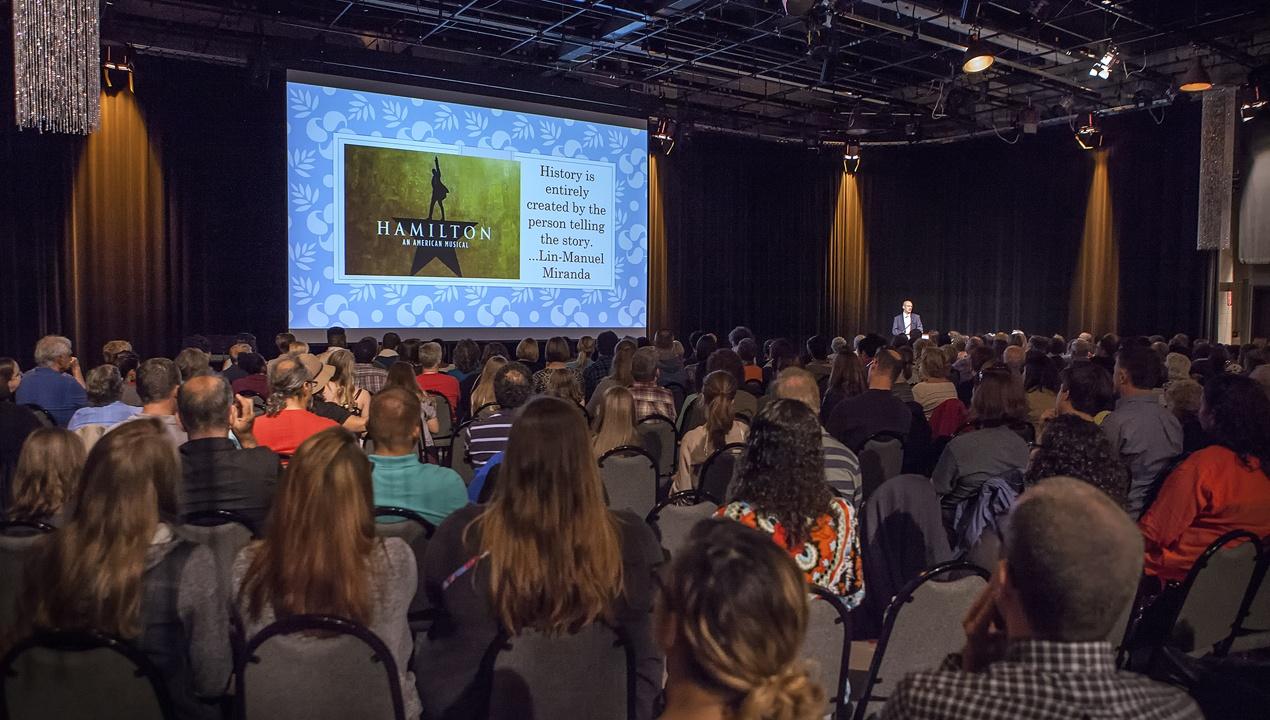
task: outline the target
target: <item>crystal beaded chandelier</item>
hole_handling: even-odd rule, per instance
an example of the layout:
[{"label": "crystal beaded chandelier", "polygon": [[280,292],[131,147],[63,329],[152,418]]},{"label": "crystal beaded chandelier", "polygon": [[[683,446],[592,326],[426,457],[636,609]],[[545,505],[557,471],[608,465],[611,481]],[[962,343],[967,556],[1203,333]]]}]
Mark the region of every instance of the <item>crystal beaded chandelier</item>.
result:
[{"label": "crystal beaded chandelier", "polygon": [[89,134],[97,129],[100,117],[99,20],[99,0],[13,0],[14,63],[16,123],[19,127],[61,133]]}]

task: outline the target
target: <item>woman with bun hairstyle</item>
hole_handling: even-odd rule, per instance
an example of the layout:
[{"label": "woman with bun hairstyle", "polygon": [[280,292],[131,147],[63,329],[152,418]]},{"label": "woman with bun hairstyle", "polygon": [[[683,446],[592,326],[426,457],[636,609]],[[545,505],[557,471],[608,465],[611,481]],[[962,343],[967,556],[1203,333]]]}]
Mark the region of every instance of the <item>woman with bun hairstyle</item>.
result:
[{"label": "woman with bun hairstyle", "polygon": [[660,720],[811,720],[825,715],[825,692],[810,678],[800,658],[808,622],[808,597],[805,579],[789,556],[764,534],[723,518],[699,522],[667,573],[654,613],[655,635],[667,659],[666,706]]}]

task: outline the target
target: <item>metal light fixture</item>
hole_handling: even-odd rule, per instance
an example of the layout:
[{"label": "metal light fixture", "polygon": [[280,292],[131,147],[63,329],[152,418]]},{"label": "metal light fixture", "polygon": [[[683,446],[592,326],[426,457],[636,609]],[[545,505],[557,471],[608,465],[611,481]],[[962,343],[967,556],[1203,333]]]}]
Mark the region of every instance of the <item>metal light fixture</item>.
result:
[{"label": "metal light fixture", "polygon": [[657,142],[662,154],[669,156],[674,148],[676,139],[675,137],[677,127],[675,121],[667,117],[663,117],[659,119],[656,129],[653,134],[653,138]]},{"label": "metal light fixture", "polygon": [[843,169],[844,173],[853,175],[857,173],[860,167],[861,161],[861,144],[854,142],[847,142],[844,147],[843,156]]},{"label": "metal light fixture", "polygon": [[1267,106],[1268,102],[1266,98],[1260,95],[1260,85],[1254,84],[1251,87],[1251,96],[1246,98],[1240,105],[1240,114],[1242,122],[1247,122],[1253,119]]},{"label": "metal light fixture", "polygon": [[970,42],[963,55],[962,62],[962,68],[965,73],[977,73],[987,69],[995,63],[995,55],[987,44],[981,40],[980,36],[977,32],[971,38]]},{"label": "metal light fixture", "polygon": [[1084,150],[1093,150],[1102,147],[1104,140],[1103,132],[1096,126],[1093,114],[1090,113],[1086,124],[1082,125],[1075,133],[1075,138],[1079,146]]},{"label": "metal light fixture", "polygon": [[1189,93],[1206,91],[1212,88],[1213,84],[1198,55],[1194,55],[1187,69],[1180,79],[1178,87],[1180,91]]},{"label": "metal light fixture", "polygon": [[1118,60],[1118,53],[1114,46],[1108,46],[1107,50],[1088,72],[1091,77],[1098,77],[1105,80],[1109,79],[1112,68]]}]

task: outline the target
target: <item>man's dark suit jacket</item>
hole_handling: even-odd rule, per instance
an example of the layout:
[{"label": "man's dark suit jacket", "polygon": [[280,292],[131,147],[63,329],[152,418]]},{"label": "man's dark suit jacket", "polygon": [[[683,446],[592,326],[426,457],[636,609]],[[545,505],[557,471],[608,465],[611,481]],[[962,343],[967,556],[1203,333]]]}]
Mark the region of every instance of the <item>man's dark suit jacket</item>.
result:
[{"label": "man's dark suit jacket", "polygon": [[[904,323],[903,312],[893,319],[891,336],[906,334],[904,330]],[[924,331],[920,315],[912,312],[911,317],[912,322],[910,327],[919,331]]]},{"label": "man's dark suit jacket", "polygon": [[180,448],[183,473],[183,480],[179,495],[180,511],[183,516],[198,511],[223,509],[243,514],[260,528],[268,512],[281,471],[280,461],[277,454],[265,447],[238,449],[229,438],[206,438],[186,442]]}]

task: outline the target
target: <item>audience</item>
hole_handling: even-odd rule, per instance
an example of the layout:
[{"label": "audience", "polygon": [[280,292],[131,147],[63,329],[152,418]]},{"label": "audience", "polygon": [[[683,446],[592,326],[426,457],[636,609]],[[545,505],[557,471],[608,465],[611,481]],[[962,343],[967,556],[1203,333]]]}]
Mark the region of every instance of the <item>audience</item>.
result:
[{"label": "audience", "polygon": [[594,356],[588,357],[588,362],[583,366],[580,356],[578,367],[582,370],[585,383],[584,392],[589,399],[595,396],[596,389],[600,382],[610,374],[614,353],[619,340],[617,334],[611,331],[604,331],[597,336]]},{"label": "audience", "polygon": [[88,425],[114,425],[142,412],[142,408],[129,405],[121,401],[124,383],[117,367],[108,363],[94,368],[89,372],[85,388],[88,405],[76,411],[67,425],[67,429],[73,431]]},{"label": "audience", "polygon": [[715,371],[706,376],[702,392],[705,410],[705,423],[685,432],[679,443],[677,468],[672,487],[672,493],[694,489],[698,486],[701,467],[712,454],[727,445],[744,442],[749,429],[746,423],[737,419],[734,404],[738,387],[736,377],[726,371]]},{"label": "audience", "polygon": [[50,335],[40,339],[36,345],[34,354],[36,367],[24,373],[19,385],[14,390],[17,404],[37,406],[47,412],[57,426],[66,427],[76,411],[87,405],[84,380],[78,360],[72,354],[71,341],[65,337]]},{"label": "audience", "polygon": [[418,583],[415,557],[407,543],[399,538],[379,539],[375,533],[371,464],[350,432],[330,426],[306,439],[298,448],[279,485],[263,538],[240,551],[233,567],[233,598],[248,638],[279,618],[302,614],[336,615],[364,625],[388,646],[397,666],[407,719],[420,717],[420,704],[409,662],[414,645],[406,615]]},{"label": "audience", "polygon": [[1146,573],[1163,581],[1183,579],[1192,564],[1211,542],[1232,529],[1248,530],[1261,538],[1270,535],[1270,407],[1270,400],[1251,379],[1224,373],[1210,378],[1204,386],[1199,419],[1214,444],[1190,455],[1163,481],[1157,497],[1138,523],[1146,542]]},{"label": "audience", "polygon": [[453,367],[447,372],[461,383],[468,377],[480,369],[480,348],[474,340],[464,339],[456,343],[452,353],[452,361]]},{"label": "audience", "polygon": [[743,364],[744,383],[757,383],[762,386],[763,380],[762,368],[757,363],[758,346],[753,338],[744,338],[736,345],[735,351]]},{"label": "audience", "polygon": [[[617,386],[631,388],[634,383],[632,371],[633,358],[638,346],[631,340],[622,340],[614,347],[613,356],[610,360],[610,370],[609,375],[598,382],[589,398],[587,405],[587,410],[591,415],[595,415],[595,408],[599,398],[608,387]],[[600,361],[590,367],[595,368]]]},{"label": "audience", "polygon": [[182,381],[198,376],[211,373],[210,360],[210,354],[202,349],[191,347],[186,347],[176,356],[175,361]]},{"label": "audience", "polygon": [[547,383],[541,394],[567,400],[573,403],[585,413],[585,406],[581,383],[577,374],[566,368],[560,368],[549,371],[547,378]]},{"label": "audience", "polygon": [[516,361],[524,365],[532,371],[542,370],[542,366],[540,363],[540,351],[538,343],[534,338],[525,338],[518,343],[515,350]]},{"label": "audience", "polygon": [[227,603],[210,549],[179,538],[168,523],[178,512],[174,482],[180,472],[164,426],[154,418],[131,421],[106,434],[89,453],[66,523],[43,544],[27,565],[23,589],[18,595],[16,638],[38,629],[92,630],[127,639],[159,668],[179,718],[220,718],[218,706],[200,701],[224,695],[232,668]]},{"label": "audience", "polygon": [[[663,661],[653,642],[650,616],[653,574],[663,555],[650,528],[635,514],[608,510],[584,419],[569,403],[553,398],[536,398],[525,406],[511,432],[498,480],[489,503],[460,509],[443,522],[427,546],[424,588],[438,616],[416,655],[416,670],[428,717],[475,717],[487,696],[477,678],[482,658],[499,632],[560,634],[603,620],[623,630],[630,641],[635,674],[636,718],[650,720],[663,676]],[[529,374],[522,364],[513,363],[502,371],[517,373],[528,390]]]},{"label": "audience", "polygon": [[1122,507],[1126,504],[1129,482],[1128,470],[1096,424],[1075,415],[1067,414],[1055,418],[1047,423],[1038,443],[1032,450],[1025,478],[1025,485],[1031,486],[1044,479],[1052,477],[1071,477],[1088,482],[1101,490]]},{"label": "audience", "polygon": [[577,379],[580,389],[584,383],[581,370],[571,369],[568,366],[571,354],[567,338],[557,336],[551,338],[546,342],[544,350],[545,362],[544,368],[534,373],[532,382],[533,392],[542,393],[546,391],[549,378],[553,370],[566,370]]},{"label": "audience", "polygon": [[[374,505],[405,508],[417,512],[434,525],[438,524],[454,511],[468,503],[466,485],[453,469],[420,462],[418,450],[421,432],[421,409],[417,389],[413,392],[406,388],[394,387],[375,394],[367,430],[374,442],[374,452],[369,456],[373,466]],[[397,519],[385,519],[380,522],[395,522]]]},{"label": "audience", "polygon": [[137,390],[142,403],[141,411],[112,427],[118,427],[123,424],[141,419],[152,418],[161,422],[176,449],[188,440],[188,436],[178,417],[177,396],[182,380],[178,368],[175,362],[166,358],[151,358],[140,365],[137,374]]},{"label": "audience", "polygon": [[367,337],[352,346],[353,362],[353,383],[357,389],[373,394],[382,390],[387,381],[387,369],[382,365],[375,362],[378,343],[372,338]]},{"label": "audience", "polygon": [[209,375],[193,378],[181,385],[177,398],[180,419],[190,439],[179,447],[183,478],[177,496],[181,517],[200,511],[229,510],[241,514],[260,529],[268,512],[281,470],[279,456],[270,449],[258,446],[252,430],[255,419],[251,402],[245,398],[235,399],[228,382],[222,377]]},{"label": "audience", "polygon": [[[839,495],[851,501],[854,507],[860,508],[862,487],[859,461],[855,453],[832,437],[822,426],[821,435],[825,482]],[[800,368],[787,368],[777,378],[776,397],[800,401],[820,417],[818,387],[816,378],[809,372]],[[839,354],[855,354],[848,350]]]},{"label": "audience", "polygon": [[641,446],[641,440],[636,428],[638,420],[636,414],[634,397],[628,389],[620,387],[612,387],[605,391],[598,406],[598,411],[593,422],[592,451],[597,458],[616,448],[624,446]]},{"label": "audience", "polygon": [[777,545],[791,554],[808,581],[839,596],[850,610],[863,600],[864,592],[856,514],[849,502],[835,495],[825,482],[819,423],[813,411],[800,401],[778,398],[767,404],[755,419],[739,463],[730,502],[719,509],[718,514],[767,533]]},{"label": "audience", "polygon": [[1143,513],[1148,496],[1154,491],[1161,472],[1183,449],[1183,435],[1181,425],[1177,418],[1162,406],[1154,389],[1162,383],[1163,364],[1156,353],[1148,348],[1129,344],[1116,355],[1114,381],[1118,399],[1115,410],[1101,423],[1101,427],[1130,468],[1131,481],[1126,509],[1135,520]]},{"label": "audience", "polygon": [[234,393],[249,397],[266,398],[270,393],[269,379],[266,373],[267,364],[264,358],[260,354],[252,352],[245,352],[238,355],[237,366],[243,373],[238,379],[231,381],[231,386]]},{"label": "audience", "polygon": [[345,348],[335,348],[327,353],[325,363],[335,368],[335,372],[325,387],[320,390],[323,399],[338,406],[351,415],[365,420],[368,416],[371,397],[371,392],[359,387],[355,381],[355,366],[353,354]]},{"label": "audience", "polygon": [[419,347],[419,360],[422,370],[416,379],[419,387],[425,392],[439,394],[447,400],[453,417],[454,409],[458,407],[460,399],[459,381],[453,376],[447,373],[441,372],[442,354],[442,348],[439,343],[429,342]]},{"label": "audience", "polygon": [[1189,454],[1208,446],[1211,442],[1204,430],[1198,416],[1202,399],[1203,387],[1197,382],[1188,378],[1167,383],[1161,398],[1161,404],[1177,418],[1182,428],[1182,446],[1184,454]]},{"label": "audience", "polygon": [[1029,352],[1022,373],[1024,393],[1028,409],[1027,419],[1033,426],[1035,435],[1039,437],[1045,413],[1054,408],[1061,385],[1058,369],[1049,357],[1039,352]]},{"label": "audience", "polygon": [[925,417],[929,420],[936,409],[946,401],[958,398],[957,389],[950,376],[950,368],[945,354],[939,348],[929,347],[921,353],[918,367],[921,380],[912,387],[913,400],[921,406]]},{"label": "audience", "polygon": [[265,413],[254,421],[254,434],[259,444],[287,458],[294,454],[301,444],[314,434],[339,424],[335,420],[315,414],[310,409],[316,387],[324,387],[336,370],[308,353],[295,356],[286,355],[274,366],[271,377],[271,391],[267,401]]},{"label": "audience", "polygon": [[136,388],[136,373],[140,365],[141,359],[134,351],[123,351],[116,354],[113,363],[119,371],[124,383],[121,399],[124,403],[136,407],[141,407],[142,403]]},{"label": "audience", "polygon": [[948,443],[939,458],[931,479],[945,512],[945,522],[951,527],[951,520],[957,506],[978,494],[980,488],[989,478],[1005,476],[1013,471],[1020,474],[1027,467],[1029,456],[1028,444],[1015,428],[1027,420],[1027,407],[1020,378],[1011,371],[999,367],[983,371],[979,386],[975,390],[970,410],[971,431],[959,434]]},{"label": "audience", "polygon": [[475,378],[470,395],[466,401],[461,400],[467,412],[462,416],[464,420],[494,411],[497,407],[494,395],[494,377],[508,362],[504,355],[499,354],[490,357],[484,363],[480,374],[472,376],[468,379]]},{"label": "audience", "polygon": [[805,582],[794,563],[760,533],[730,522],[715,520],[698,524],[667,572],[655,606],[655,636],[666,657],[666,705],[660,720],[704,720],[711,718],[810,720],[823,716],[825,691],[810,679],[801,654],[810,615]]},{"label": "audience", "polygon": [[517,412],[528,400],[532,394],[530,370],[519,362],[509,362],[494,375],[492,383],[495,401],[499,407],[498,411],[484,417],[473,420],[464,430],[468,455],[471,465],[478,468],[506,449]]},{"label": "audience", "polygon": [[633,382],[630,387],[630,391],[635,401],[637,418],[641,419],[656,415],[664,417],[673,422],[677,417],[673,393],[658,384],[659,376],[657,351],[651,347],[637,349],[632,358],[631,371]]},{"label": "audience", "polygon": [[75,496],[85,458],[84,444],[73,433],[61,428],[38,428],[27,436],[21,450],[13,474],[11,499],[8,503],[7,519],[13,521],[41,522],[57,527],[62,526]]},{"label": "audience", "polygon": [[825,380],[830,375],[831,367],[828,357],[830,350],[830,339],[820,335],[815,335],[808,339],[805,345],[808,359],[803,368],[812,373],[818,382]]},{"label": "audience", "polygon": [[436,401],[434,397],[422,391],[418,386],[413,366],[406,362],[396,361],[389,368],[386,381],[383,390],[398,388],[406,390],[416,397],[420,405],[420,417],[423,447],[430,447],[434,446],[433,435],[441,431],[440,422],[437,416]]},{"label": "audience", "polygon": [[[835,355],[823,394],[820,412],[821,423],[827,423],[836,405],[844,399],[861,395],[868,389],[868,383],[863,365],[854,351],[844,350]],[[819,378],[812,377],[819,385]]]},{"label": "audience", "polygon": [[[868,389],[859,395],[844,399],[837,404],[825,425],[833,437],[854,452],[858,452],[869,439],[878,433],[887,432],[906,437],[913,422],[913,412],[892,393],[892,386],[901,369],[900,356],[893,351],[874,345],[876,356],[868,367]],[[871,338],[867,337],[861,343],[862,348],[868,347]]]},{"label": "audience", "polygon": [[738,390],[735,401],[735,410],[737,414],[751,419],[758,413],[758,399],[746,387],[744,367],[739,355],[734,351],[728,348],[722,348],[711,353],[706,363],[706,374],[716,371],[726,371],[736,379]]},{"label": "audience", "polygon": [[1132,600],[1142,568],[1142,539],[1121,508],[1096,487],[1072,478],[1053,478],[1026,491],[1012,511],[1003,542],[1003,553],[991,580],[964,619],[967,638],[963,652],[949,656],[937,670],[916,673],[898,682],[881,716],[885,720],[921,720],[1107,717],[1121,719],[1202,720],[1198,707],[1180,690],[1116,668],[1115,652],[1107,639],[1125,607]]},{"label": "audience", "polygon": [[[592,361],[596,353],[596,338],[588,335],[583,335],[578,341],[576,347],[577,357],[566,364],[569,368],[584,373]],[[584,393],[585,391],[585,379],[584,381]]]},{"label": "audience", "polygon": [[[1055,402],[1054,415],[1072,414],[1098,425],[1102,424],[1114,406],[1115,392],[1112,376],[1099,365],[1089,362],[1074,363],[1060,374],[1060,389]],[[1043,421],[1048,419],[1049,415],[1043,415]]]}]

